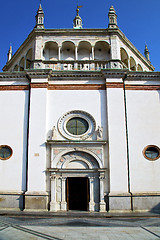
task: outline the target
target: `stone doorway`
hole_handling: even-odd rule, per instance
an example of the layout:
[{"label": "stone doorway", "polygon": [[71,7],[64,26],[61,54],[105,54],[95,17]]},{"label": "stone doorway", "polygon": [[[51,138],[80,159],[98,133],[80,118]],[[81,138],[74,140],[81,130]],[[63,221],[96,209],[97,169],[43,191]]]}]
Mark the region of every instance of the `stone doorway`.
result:
[{"label": "stone doorway", "polygon": [[68,177],[67,180],[67,209],[69,210],[86,211],[89,209],[89,182],[87,177]]}]

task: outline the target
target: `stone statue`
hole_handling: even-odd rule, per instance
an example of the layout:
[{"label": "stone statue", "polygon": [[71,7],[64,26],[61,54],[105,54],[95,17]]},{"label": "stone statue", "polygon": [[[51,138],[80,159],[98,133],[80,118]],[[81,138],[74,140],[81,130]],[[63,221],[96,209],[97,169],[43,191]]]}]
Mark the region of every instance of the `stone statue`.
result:
[{"label": "stone statue", "polygon": [[103,127],[98,126],[97,133],[97,140],[102,140],[103,138]]},{"label": "stone statue", "polygon": [[56,140],[57,138],[57,131],[55,126],[53,126],[52,131],[52,140]]}]

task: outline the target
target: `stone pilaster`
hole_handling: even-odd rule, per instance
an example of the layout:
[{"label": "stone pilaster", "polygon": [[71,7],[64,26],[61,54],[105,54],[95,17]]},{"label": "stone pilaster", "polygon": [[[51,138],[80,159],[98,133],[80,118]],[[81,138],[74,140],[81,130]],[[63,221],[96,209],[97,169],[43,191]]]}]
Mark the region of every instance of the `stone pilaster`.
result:
[{"label": "stone pilaster", "polygon": [[90,189],[90,198],[89,207],[89,211],[94,211],[95,209],[94,194],[94,183],[95,177],[89,177]]},{"label": "stone pilaster", "polygon": [[51,197],[50,210],[54,212],[58,211],[57,210],[57,206],[56,191],[56,179],[57,181],[56,176],[57,175],[53,174],[51,176]]},{"label": "stone pilaster", "polygon": [[66,211],[67,209],[66,194],[66,180],[67,178],[66,177],[62,177],[61,180],[61,209],[62,211]]},{"label": "stone pilaster", "polygon": [[105,212],[106,210],[106,204],[104,200],[104,181],[105,177],[104,173],[100,173],[100,178],[99,176],[100,184],[100,212]]}]

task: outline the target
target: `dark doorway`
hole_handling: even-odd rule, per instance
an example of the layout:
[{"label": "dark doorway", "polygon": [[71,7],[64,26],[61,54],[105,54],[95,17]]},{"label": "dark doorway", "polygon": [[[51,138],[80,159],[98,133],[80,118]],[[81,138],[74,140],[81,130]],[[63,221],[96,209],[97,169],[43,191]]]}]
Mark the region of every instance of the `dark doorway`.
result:
[{"label": "dark doorway", "polygon": [[67,179],[67,200],[68,210],[72,210],[87,211],[88,209],[89,200],[88,185],[88,178],[84,177],[70,177],[68,178]]}]

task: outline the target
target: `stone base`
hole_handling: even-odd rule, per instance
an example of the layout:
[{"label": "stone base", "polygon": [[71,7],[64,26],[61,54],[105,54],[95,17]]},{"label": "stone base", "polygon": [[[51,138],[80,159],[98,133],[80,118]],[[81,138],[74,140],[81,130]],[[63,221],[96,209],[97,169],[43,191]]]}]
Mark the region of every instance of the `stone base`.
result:
[{"label": "stone base", "polygon": [[99,211],[102,212],[106,212],[106,203],[104,202],[100,202],[99,207]]},{"label": "stone base", "polygon": [[149,194],[144,195],[140,194],[133,194],[132,197],[133,207],[133,211],[147,211],[156,212],[160,212],[160,196],[159,194],[147,195]]},{"label": "stone base", "polygon": [[114,195],[110,194],[108,200],[109,198],[109,211],[130,211],[132,210],[131,201],[131,195],[129,194],[120,194]]},{"label": "stone base", "polygon": [[28,210],[47,210],[48,208],[48,195],[45,191],[45,193],[37,192],[27,192],[25,195],[25,209]]},{"label": "stone base", "polygon": [[108,197],[109,201],[108,205],[109,207],[109,212],[121,212],[140,211],[138,212],[145,211],[156,212],[160,212],[160,193],[153,193],[155,194],[149,193],[144,194],[142,193],[135,193],[131,195],[129,194],[113,194],[115,195],[110,194]]},{"label": "stone base", "polygon": [[61,211],[67,211],[67,203],[65,202],[61,202]]},{"label": "stone base", "polygon": [[24,192],[20,191],[16,191],[18,192],[0,192],[0,209],[9,209],[14,210],[12,209],[19,210],[23,210],[24,208]]},{"label": "stone base", "polygon": [[50,204],[50,211],[55,212],[58,210],[57,202],[53,202],[53,200]]},{"label": "stone base", "polygon": [[96,208],[95,203],[96,202],[89,202],[89,210],[90,212],[94,212],[95,210],[95,206]]}]

